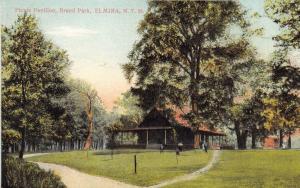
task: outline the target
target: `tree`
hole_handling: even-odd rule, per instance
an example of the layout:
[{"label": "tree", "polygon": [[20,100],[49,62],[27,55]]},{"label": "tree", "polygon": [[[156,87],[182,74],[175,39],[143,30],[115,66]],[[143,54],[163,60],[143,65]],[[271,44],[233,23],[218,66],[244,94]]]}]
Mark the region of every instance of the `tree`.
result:
[{"label": "tree", "polygon": [[299,48],[300,46],[300,19],[299,15],[300,5],[299,0],[266,0],[265,3],[265,11],[269,17],[270,18],[276,23],[280,26],[281,32],[281,33],[274,38],[277,42],[278,41],[280,46]]},{"label": "tree", "polygon": [[[231,40],[228,36],[228,31],[233,25],[239,26],[242,31],[247,28],[248,24],[244,18],[245,13],[241,8],[239,4],[234,2],[215,2],[193,1],[151,1],[147,12],[138,29],[141,38],[134,47],[129,56],[131,61],[123,66],[126,78],[130,81],[136,73],[136,88],[132,88],[133,94],[138,93],[142,101],[146,97],[148,103],[155,106],[157,102],[165,101],[166,107],[170,104],[180,107],[189,103],[193,125],[197,124],[195,118],[199,118],[199,94],[203,80],[206,79],[205,69],[207,62],[213,62],[220,65],[224,64],[221,58],[230,57],[232,62],[242,56],[244,52],[243,49],[247,49],[248,43],[245,36],[236,40]],[[154,76],[155,72],[160,75]],[[153,92],[150,96],[148,91]]]},{"label": "tree", "polygon": [[38,27],[38,23],[35,17],[26,14],[19,16],[16,22],[10,28],[2,26],[3,35],[1,35],[2,45],[2,71],[3,75],[2,86],[2,108],[4,108],[3,115],[3,120],[7,127],[10,127],[20,132],[21,136],[21,148],[18,156],[22,159],[26,141],[30,135],[30,131],[34,130],[40,134],[45,134],[51,127],[51,118],[47,110],[47,104],[51,104],[51,98],[60,97],[66,94],[68,91],[64,83],[65,70],[67,69],[70,63],[65,52],[46,39]]},{"label": "tree", "polygon": [[58,100],[52,102],[54,103],[48,107],[48,110],[50,115],[53,120],[52,122],[53,124],[50,136],[47,138],[53,140],[59,143],[61,153],[63,150],[63,145],[65,145],[65,140],[70,140],[72,136],[72,132],[74,128],[74,123],[73,117],[69,110],[68,109],[68,104],[64,97]]},{"label": "tree", "polygon": [[83,105],[87,121],[87,135],[84,146],[84,149],[88,150],[92,146],[93,140],[94,119],[94,117],[95,105],[101,105],[101,101],[97,94],[97,91],[91,87],[88,83],[82,80],[72,80],[70,81],[71,87],[73,90],[79,94],[81,98],[81,103],[85,105]]},{"label": "tree", "polygon": [[[273,88],[273,83],[271,79],[271,73],[272,69],[269,62],[253,58],[244,69],[242,69],[242,72],[238,71],[233,71],[237,74],[239,74],[238,79],[239,81],[235,81],[237,93],[235,96],[233,106],[235,109],[238,105],[239,110],[232,114],[234,121],[234,129],[236,133],[238,146],[241,149],[246,149],[246,145],[247,137],[251,135],[252,139],[252,148],[256,148],[256,141],[258,137],[264,137],[266,134],[266,130],[263,126],[263,118],[261,115],[263,108],[263,99],[267,94],[272,86]],[[240,137],[237,135],[243,135]]]},{"label": "tree", "polygon": [[[241,85],[247,83],[249,72],[257,61],[255,57],[255,49],[250,45],[249,40],[252,35],[257,33],[251,29],[250,24],[246,18],[246,13],[237,2],[181,2],[149,2],[149,9],[139,27],[140,38],[129,55],[131,61],[123,66],[125,77],[129,80],[136,78],[135,86],[132,90],[133,94],[138,95],[143,106],[147,108],[154,106],[159,106],[165,108],[175,107],[181,109],[188,106],[191,111],[184,116],[194,127],[206,122],[213,127],[225,125],[236,132],[238,142],[248,137],[240,122],[235,124],[234,116],[230,109],[236,105],[234,100],[241,92]],[[229,31],[236,27],[241,34],[236,36]],[[246,148],[245,144],[238,144],[240,148]]]},{"label": "tree", "polygon": [[291,65],[290,60],[287,58],[288,50],[289,49],[285,48],[284,49],[278,50],[274,52],[272,62],[272,75],[273,87],[268,96],[264,100],[264,110],[262,113],[265,119],[265,127],[269,130],[274,131],[279,130],[280,143],[280,147],[282,147],[283,137],[286,133],[289,137],[289,142],[288,146],[291,147],[291,142],[290,135],[298,126],[300,119],[299,113],[300,107],[299,89],[300,87],[300,72],[299,67],[295,67]]},{"label": "tree", "polygon": [[289,136],[288,147],[291,148],[291,140],[290,136],[296,127],[299,122],[300,118],[300,115],[299,98],[298,101],[289,102],[285,101],[280,101],[276,98],[266,98],[265,97],[264,102],[265,107],[263,112],[262,113],[263,117],[265,117],[265,121],[264,125],[266,129],[273,131],[280,130],[280,147],[282,147],[282,143],[283,143],[282,139],[283,135],[287,134]]},{"label": "tree", "polygon": [[119,97],[115,103],[114,111],[115,110],[120,116],[120,120],[124,126],[130,126],[134,127],[138,126],[141,122],[144,114],[142,110],[139,106],[139,101],[137,97],[133,95],[130,91],[128,91],[124,93],[123,92],[120,98]]},{"label": "tree", "polygon": [[282,32],[273,38],[278,42],[280,48],[274,52],[272,62],[273,66],[272,75],[274,86],[273,90],[265,100],[265,108],[262,114],[265,118],[265,126],[269,129],[275,130],[279,128],[280,134],[280,147],[282,147],[282,140],[283,134],[289,134],[289,139],[288,146],[291,147],[290,133],[296,128],[299,121],[299,116],[300,102],[299,104],[300,72],[299,67],[293,66],[288,58],[289,51],[300,48],[300,19],[299,14],[300,6],[298,1],[288,0],[284,1],[274,0],[265,0],[265,10],[268,16],[276,23],[280,26],[281,31]]},{"label": "tree", "polygon": [[19,132],[12,129],[5,129],[3,130],[2,131],[1,137],[2,139],[2,143],[1,141],[3,151],[4,154],[8,153],[8,150],[9,146],[10,146],[18,142],[21,138],[21,136]]},{"label": "tree", "polygon": [[257,90],[253,95],[249,101],[247,101],[247,105],[245,106],[244,111],[245,124],[247,124],[251,133],[252,142],[251,143],[251,148],[254,149],[256,148],[256,142],[258,137],[264,137],[266,134],[265,127],[263,126],[264,120],[263,116],[261,114],[263,110],[264,106],[263,99],[266,94],[261,91],[262,90]]}]

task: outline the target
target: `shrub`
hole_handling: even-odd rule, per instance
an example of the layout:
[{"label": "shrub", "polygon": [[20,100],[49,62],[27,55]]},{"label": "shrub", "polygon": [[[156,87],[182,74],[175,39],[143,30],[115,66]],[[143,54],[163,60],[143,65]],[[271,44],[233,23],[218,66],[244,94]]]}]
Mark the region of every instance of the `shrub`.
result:
[{"label": "shrub", "polygon": [[7,188],[5,187],[14,188],[65,188],[66,186],[61,182],[60,177],[54,174],[50,171],[46,171],[42,169],[40,169],[38,165],[33,163],[27,162],[21,159],[17,159],[10,157],[6,156],[6,157],[2,159],[2,187]]}]

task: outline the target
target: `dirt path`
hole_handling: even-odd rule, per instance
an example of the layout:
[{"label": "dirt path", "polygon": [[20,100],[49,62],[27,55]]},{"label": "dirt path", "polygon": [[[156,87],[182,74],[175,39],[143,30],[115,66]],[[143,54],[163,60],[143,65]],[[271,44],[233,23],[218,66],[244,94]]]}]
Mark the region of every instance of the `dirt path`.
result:
[{"label": "dirt path", "polygon": [[[48,163],[36,162],[40,167],[46,170],[52,170],[56,175],[60,176],[65,185],[69,188],[101,188],[138,188],[138,186],[128,184],[107,178],[98,176],[94,176],[83,173],[71,168],[61,165],[54,164]],[[209,163],[204,167],[192,173],[177,177],[173,179],[164,181],[156,185],[151,186],[147,188],[159,188],[168,185],[183,181],[191,180],[205,173],[209,170],[219,161],[219,157],[221,152],[220,150],[213,151],[213,156]],[[49,153],[39,153],[35,154],[30,154],[24,155],[24,158],[48,154]]]},{"label": "dirt path", "polygon": [[[48,170],[53,170],[56,175],[60,176],[63,183],[69,188],[138,188],[137,186],[131,185],[104,177],[90,175],[85,173],[80,172],[74,169],[70,168],[66,166],[49,163],[35,162],[37,164],[43,169]],[[43,155],[47,154],[49,153],[37,153],[35,154],[30,154],[24,155],[24,158]]]},{"label": "dirt path", "polygon": [[42,168],[46,170],[53,170],[55,174],[56,174],[61,177],[61,178],[65,185],[69,188],[121,188],[135,188],[136,186],[131,185],[116,181],[108,178],[96,176],[89,175],[85,173],[80,172],[71,168],[61,165],[46,163],[37,162],[38,165]]},{"label": "dirt path", "polygon": [[184,181],[192,180],[204,174],[210,170],[219,160],[219,159],[221,152],[220,150],[214,150],[213,152],[213,156],[209,163],[204,167],[192,173],[177,177],[176,177],[173,179],[164,181],[156,185],[154,185],[147,188],[158,188],[172,184],[179,182]]}]

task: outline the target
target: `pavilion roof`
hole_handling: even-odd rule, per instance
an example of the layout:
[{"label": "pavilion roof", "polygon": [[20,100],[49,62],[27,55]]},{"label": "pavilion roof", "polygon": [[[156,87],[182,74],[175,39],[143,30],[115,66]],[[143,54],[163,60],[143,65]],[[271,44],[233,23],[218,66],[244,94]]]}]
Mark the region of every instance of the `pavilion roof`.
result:
[{"label": "pavilion roof", "polygon": [[[176,111],[175,117],[174,118],[177,123],[181,126],[192,130],[193,131],[199,131],[200,133],[204,133],[209,135],[224,136],[225,136],[225,133],[222,132],[215,129],[210,129],[208,124],[204,123],[203,123],[196,128],[192,127],[187,120],[183,118],[184,111]],[[151,125],[149,126],[142,126],[130,128],[124,128],[114,131],[117,132],[135,132],[151,130],[165,130],[172,129],[175,127],[169,126],[155,126]],[[156,108],[155,111],[153,108],[148,115],[156,111],[159,115],[161,112],[161,110]],[[190,109],[186,108],[183,110],[188,112],[189,110]],[[141,125],[143,124],[145,120],[141,123]]]},{"label": "pavilion roof", "polygon": [[118,132],[136,132],[140,131],[155,130],[166,130],[173,129],[172,127],[168,127],[164,126],[165,127],[143,127],[129,128],[125,128],[117,130],[115,131]]},{"label": "pavilion roof", "polygon": [[202,123],[195,128],[191,126],[187,120],[183,118],[184,113],[187,113],[191,110],[188,108],[184,108],[183,111],[176,111],[175,118],[176,122],[180,125],[184,127],[192,129],[200,132],[205,133],[212,135],[226,136],[226,134],[218,130],[209,128],[209,125],[206,123]]}]

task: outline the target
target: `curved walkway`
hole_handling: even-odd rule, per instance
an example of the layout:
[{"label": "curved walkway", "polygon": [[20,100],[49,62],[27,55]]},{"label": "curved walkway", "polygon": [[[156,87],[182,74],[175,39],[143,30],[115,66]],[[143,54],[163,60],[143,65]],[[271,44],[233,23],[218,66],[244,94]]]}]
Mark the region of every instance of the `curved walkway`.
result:
[{"label": "curved walkway", "polygon": [[136,188],[137,186],[126,184],[118,181],[103,177],[90,175],[85,173],[80,172],[76,170],[62,165],[58,165],[54,164],[37,162],[38,165],[42,168],[46,170],[53,170],[56,175],[60,176],[63,183],[69,188],[101,188],[99,187],[106,188]]},{"label": "curved walkway", "polygon": [[194,179],[204,174],[214,166],[219,160],[219,159],[221,152],[220,150],[214,150],[213,152],[213,156],[209,163],[204,167],[192,173],[177,177],[176,177],[173,179],[164,181],[156,185],[154,185],[147,188],[158,188],[172,184],[177,183],[183,181],[193,180]]},{"label": "curved walkway", "polygon": [[[83,188],[81,187],[90,188],[97,188],[101,187],[106,188],[138,188],[138,186],[128,184],[107,178],[98,176],[95,176],[80,172],[74,169],[61,165],[54,164],[50,163],[35,162],[42,168],[46,170],[52,170],[57,175],[61,177],[62,182],[69,188]],[[213,156],[209,163],[204,167],[192,173],[177,177],[173,179],[164,181],[156,185],[150,186],[147,188],[159,188],[168,185],[183,181],[191,180],[205,173],[213,167],[219,160],[220,155],[221,151],[219,150],[213,150]],[[39,153],[33,154],[24,155],[24,158],[48,154],[49,153]]]},{"label": "curved walkway", "polygon": [[[60,176],[63,183],[69,188],[121,188],[137,188],[137,186],[131,185],[121,182],[104,177],[90,175],[68,167],[63,165],[59,165],[50,163],[34,162],[35,163],[39,165],[41,169],[48,170],[52,170],[56,175]],[[38,153],[34,154],[30,154],[24,155],[24,158],[28,158],[30,157],[44,155],[50,153]]]}]

